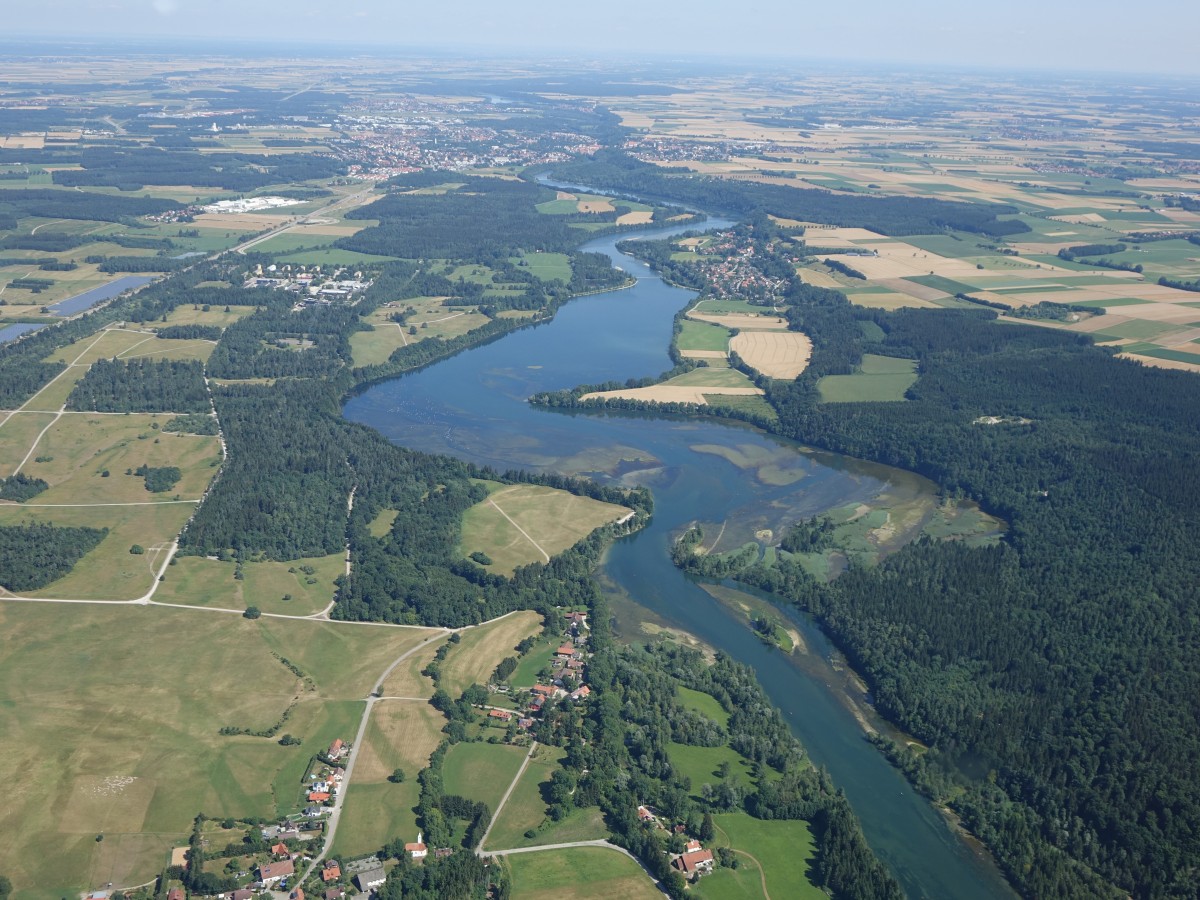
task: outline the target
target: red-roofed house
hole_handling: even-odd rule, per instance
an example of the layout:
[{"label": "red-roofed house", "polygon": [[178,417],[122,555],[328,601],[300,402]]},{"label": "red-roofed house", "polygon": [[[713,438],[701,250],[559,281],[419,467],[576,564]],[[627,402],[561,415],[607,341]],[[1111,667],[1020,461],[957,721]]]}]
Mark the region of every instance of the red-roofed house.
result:
[{"label": "red-roofed house", "polygon": [[574,701],[578,701],[587,699],[591,692],[588,686],[584,685],[579,688],[570,694],[570,698]]},{"label": "red-roofed house", "polygon": [[179,887],[173,887],[168,891],[167,900],[185,900],[185,894],[183,889]]},{"label": "red-roofed house", "polygon": [[270,848],[271,853],[278,858],[290,858],[290,852],[286,844],[281,842],[274,845]]},{"label": "red-roofed house", "polygon": [[642,805],[637,807],[637,813],[640,821],[645,822],[653,822],[656,818],[654,814],[650,811],[648,807]]},{"label": "red-roofed house", "polygon": [[335,860],[326,864],[322,871],[322,878],[325,883],[336,882],[341,878],[341,872],[339,863]]},{"label": "red-roofed house", "polygon": [[699,850],[703,848],[700,841],[693,839],[686,844],[685,848],[685,852],[689,852]]},{"label": "red-roofed house", "polygon": [[327,754],[330,759],[338,759],[345,753],[345,744],[339,737],[332,742],[328,750]]},{"label": "red-roofed house", "polygon": [[713,870],[714,859],[711,850],[697,849],[683,853],[672,861],[672,866],[687,876],[696,876],[709,873]]},{"label": "red-roofed house", "polygon": [[336,887],[326,890],[324,893],[324,900],[342,900],[345,895],[345,890],[340,887]]},{"label": "red-roofed house", "polygon": [[266,886],[273,884],[284,878],[294,875],[294,864],[290,859],[263,865],[258,868],[258,880]]},{"label": "red-roofed house", "polygon": [[308,802],[324,802],[329,800],[331,796],[328,792],[320,791],[315,791],[308,794]]},{"label": "red-roofed house", "polygon": [[506,722],[512,719],[513,715],[512,713],[506,710],[498,709],[491,709],[488,713],[489,718],[499,719]]},{"label": "red-roofed house", "polygon": [[574,656],[576,649],[573,643],[566,643],[558,648],[555,654],[566,658],[570,658]]}]

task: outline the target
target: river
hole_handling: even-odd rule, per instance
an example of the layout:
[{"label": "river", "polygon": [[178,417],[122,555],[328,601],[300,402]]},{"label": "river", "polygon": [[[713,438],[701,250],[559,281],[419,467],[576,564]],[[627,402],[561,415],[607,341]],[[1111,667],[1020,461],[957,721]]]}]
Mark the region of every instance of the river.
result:
[{"label": "river", "polygon": [[[571,301],[550,323],[519,331],[406,376],[373,386],[345,404],[346,418],[370,425],[403,447],[452,455],[493,468],[584,474],[610,484],[645,484],[654,492],[656,513],[646,529],[613,545],[598,575],[606,590],[625,600],[616,608],[628,610],[632,599],[660,623],[685,631],[751,666],[815,762],[826,767],[861,819],[868,842],[912,898],[1013,898],[1013,894],[988,858],[970,847],[865,739],[862,726],[845,700],[845,678],[830,662],[837,656],[819,629],[802,615],[786,610],[804,637],[809,653],[790,657],[760,642],[738,616],[677,570],[668,557],[669,542],[692,522],[704,522],[706,537],[721,534],[721,549],[735,548],[764,528],[774,529],[839,504],[870,500],[902,483],[920,479],[911,473],[802,448],[738,423],[604,412],[550,411],[531,407],[525,400],[535,392],[658,374],[672,366],[668,356],[673,316],[695,293],[666,285],[640,262],[615,250],[620,236],[597,239],[582,249],[607,253],[618,266],[639,279],[633,287]],[[687,230],[687,226],[638,233],[656,237]],[[721,228],[732,223],[711,219],[703,228]],[[618,620],[618,628],[627,632],[637,624]]]}]

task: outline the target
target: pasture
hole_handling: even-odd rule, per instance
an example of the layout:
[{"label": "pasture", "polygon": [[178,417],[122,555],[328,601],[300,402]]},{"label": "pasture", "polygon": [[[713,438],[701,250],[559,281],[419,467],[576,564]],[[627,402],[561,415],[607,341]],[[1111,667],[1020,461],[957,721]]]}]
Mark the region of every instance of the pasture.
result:
[{"label": "pasture", "polygon": [[681,352],[696,351],[727,351],[730,332],[725,328],[715,325],[691,319],[684,319],[680,324],[682,329],[676,337],[676,345]]},{"label": "pasture", "polygon": [[504,858],[512,877],[512,895],[523,900],[589,900],[599,896],[611,900],[660,900],[661,895],[650,878],[633,859],[620,852],[605,848],[581,847],[542,853],[519,854]]},{"label": "pasture", "polygon": [[[573,809],[565,819],[555,823],[548,818],[548,807],[542,793],[566,752],[561,748],[539,745],[504,807],[495,821],[487,843],[487,849],[497,850],[604,838],[607,832],[598,809]],[[525,832],[531,830],[538,832],[534,838],[525,838]]]},{"label": "pasture", "polygon": [[463,517],[460,548],[464,556],[480,551],[492,559],[489,571],[510,574],[521,565],[548,562],[551,557],[567,549],[601,526],[621,519],[631,512],[628,508],[542,486],[523,484],[505,486],[488,482],[492,492],[488,498],[467,510]]},{"label": "pasture", "polygon": [[917,380],[916,361],[865,354],[857,372],[850,375],[829,375],[820,379],[818,386],[822,402],[828,403],[899,401],[905,400],[905,393]]},{"label": "pasture", "polygon": [[455,644],[441,664],[440,685],[455,699],[472,683],[485,684],[501,660],[508,656],[516,656],[515,646],[523,639],[537,633],[541,625],[541,616],[534,611],[520,611],[460,632],[461,640]]},{"label": "pasture", "polygon": [[[0,604],[0,753],[23,760],[21,786],[0,809],[0,869],[20,884],[40,885],[25,898],[59,898],[110,881],[126,884],[144,883],[162,868],[164,848],[185,838],[195,814],[273,816],[296,805],[300,779],[313,751],[337,737],[352,737],[362,710],[361,699],[391,660],[429,634],[421,629],[362,628],[324,623],[244,618],[156,607],[77,606],[65,617],[61,605],[29,603]],[[269,738],[218,735],[220,727],[268,728],[295,702],[294,711],[283,729],[303,739],[302,746],[284,747]],[[272,654],[289,657],[313,681],[312,691]]]},{"label": "pasture", "polygon": [[305,558],[285,562],[249,561],[242,565],[242,578],[236,578],[237,568],[234,562],[190,556],[177,557],[168,569],[155,597],[157,602],[241,610],[252,605],[267,613],[304,616],[320,612],[333,602],[334,580],[344,572],[344,555],[339,553],[323,557]]},{"label": "pasture", "polygon": [[[823,900],[827,895],[807,879],[806,872],[815,860],[816,850],[815,840],[808,822],[800,820],[783,820],[767,821],[755,819],[744,813],[715,814],[719,845],[723,840],[740,854],[745,865],[748,858],[761,869],[768,894],[772,897],[798,898],[798,900]],[[701,893],[703,897],[715,896]]]},{"label": "pasture", "polygon": [[446,754],[443,771],[443,777],[446,793],[455,794],[486,803],[492,811],[496,810],[504,793],[512,782],[527,752],[526,748],[501,744],[459,742],[452,746]]}]

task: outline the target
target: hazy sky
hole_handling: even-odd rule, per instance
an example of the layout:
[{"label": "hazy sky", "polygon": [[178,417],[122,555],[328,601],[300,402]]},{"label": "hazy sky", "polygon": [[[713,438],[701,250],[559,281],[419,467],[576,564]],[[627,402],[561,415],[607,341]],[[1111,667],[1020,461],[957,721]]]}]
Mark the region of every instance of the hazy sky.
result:
[{"label": "hazy sky", "polygon": [[486,46],[500,53],[536,51],[549,54],[622,55],[653,52],[677,56],[791,59],[797,61],[835,59],[893,61],[942,65],[1200,74],[1200,56],[1192,52],[1200,29],[1200,3],[1177,0],[1144,0],[1134,5],[1113,0],[1015,0],[986,4],[962,0],[593,0],[321,0],[15,0],[5,4],[0,37],[69,35],[112,36],[230,37],[292,41],[360,42],[364,46],[423,47]]}]

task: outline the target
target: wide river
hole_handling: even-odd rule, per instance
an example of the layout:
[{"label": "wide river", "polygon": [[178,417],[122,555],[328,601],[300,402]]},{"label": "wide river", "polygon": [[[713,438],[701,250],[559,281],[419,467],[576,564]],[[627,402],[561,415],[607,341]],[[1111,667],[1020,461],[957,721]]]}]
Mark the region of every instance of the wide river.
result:
[{"label": "wide river", "polygon": [[[912,898],[1011,898],[1015,896],[991,863],[952,830],[944,818],[906,782],[868,742],[845,697],[846,676],[830,663],[837,656],[819,630],[804,617],[787,610],[808,645],[808,653],[790,657],[759,642],[745,622],[672,566],[668,553],[671,539],[692,522],[704,523],[707,540],[721,532],[721,548],[735,548],[763,528],[773,529],[836,505],[872,499],[887,487],[916,480],[913,474],[796,446],[740,424],[614,413],[553,412],[531,407],[525,400],[536,392],[657,374],[672,366],[667,354],[674,315],[695,293],[666,285],[640,262],[618,252],[612,237],[595,240],[583,249],[605,253],[638,280],[634,287],[573,300],[550,323],[519,331],[406,376],[376,385],[345,404],[345,417],[374,427],[400,446],[455,456],[502,471],[513,468],[588,475],[606,483],[649,485],[655,496],[655,514],[648,528],[612,547],[598,576],[617,601],[618,628],[634,634],[638,624],[621,618],[648,618],[664,626],[681,629],[750,666],[817,764],[825,766],[861,818],[867,840]],[[658,237],[684,229],[642,231]],[[731,224],[710,219],[705,229]]]}]

